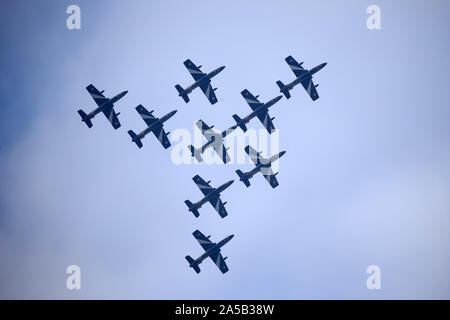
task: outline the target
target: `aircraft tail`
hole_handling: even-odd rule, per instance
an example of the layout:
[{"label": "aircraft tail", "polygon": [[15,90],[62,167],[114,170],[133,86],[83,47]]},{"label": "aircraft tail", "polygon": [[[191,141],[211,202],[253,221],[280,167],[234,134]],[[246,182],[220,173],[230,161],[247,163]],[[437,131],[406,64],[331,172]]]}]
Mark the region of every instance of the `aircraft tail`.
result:
[{"label": "aircraft tail", "polygon": [[184,201],[187,206],[188,206],[190,212],[191,211],[194,215],[195,217],[199,217],[199,213],[197,209],[189,200],[186,200]]},{"label": "aircraft tail", "polygon": [[278,81],[276,82],[280,89],[280,92],[284,94],[287,100],[288,99],[291,97],[291,96],[289,92],[289,90],[287,90],[285,85],[280,81]]},{"label": "aircraft tail", "polygon": [[136,143],[136,145],[140,148],[142,148],[143,145],[142,142],[132,130],[129,130],[128,133],[132,139],[132,141]]},{"label": "aircraft tail", "polygon": [[240,179],[246,186],[247,187],[251,186],[250,185],[250,182],[248,178],[247,177],[246,178],[244,174],[241,170],[237,169],[239,170],[236,170],[236,172],[238,175]]},{"label": "aircraft tail", "polygon": [[90,118],[87,115],[84,111],[80,109],[79,111],[78,109],[78,113],[81,117],[83,122],[85,122],[89,129],[90,128],[93,126],[93,125]]},{"label": "aircraft tail", "polygon": [[176,85],[175,86],[175,87],[179,93],[179,94],[183,99],[187,104],[190,101],[188,96],[185,92],[184,94],[184,89],[178,84]]},{"label": "aircraft tail", "polygon": [[192,267],[194,269],[197,274],[201,271],[198,264],[196,263],[195,262],[193,258],[188,255],[188,256],[185,257],[185,258],[188,262],[191,268]]},{"label": "aircraft tail", "polygon": [[202,162],[203,160],[201,156],[201,147],[200,149],[196,149],[194,146],[190,145],[189,144],[189,148],[191,152],[192,157],[196,157],[195,158],[198,162]]},{"label": "aircraft tail", "polygon": [[247,126],[246,128],[244,121],[243,123],[242,120],[238,115],[234,114],[233,117],[237,124],[243,131],[244,132],[248,131],[247,130]]}]

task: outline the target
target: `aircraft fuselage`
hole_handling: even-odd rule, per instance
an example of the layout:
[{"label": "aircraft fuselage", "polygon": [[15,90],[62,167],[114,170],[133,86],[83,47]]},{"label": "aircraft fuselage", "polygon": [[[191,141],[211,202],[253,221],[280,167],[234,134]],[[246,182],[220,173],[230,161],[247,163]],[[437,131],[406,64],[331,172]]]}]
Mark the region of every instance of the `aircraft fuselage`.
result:
[{"label": "aircraft fuselage", "polygon": [[280,95],[263,104],[257,108],[247,116],[241,120],[243,121],[241,122],[247,123],[259,114],[264,112],[267,110],[282,98],[282,96]]},{"label": "aircraft fuselage", "polygon": [[256,173],[260,172],[262,168],[266,168],[271,167],[271,164],[275,161],[282,157],[286,152],[287,151],[283,151],[273,156],[269,159],[269,161],[264,163],[260,162],[251,170],[245,173],[241,179],[241,181],[245,178],[251,179]]},{"label": "aircraft fuselage", "polygon": [[113,107],[114,103],[121,99],[122,97],[126,95],[128,91],[124,91],[111,98],[112,99],[107,98],[105,102],[101,105],[88,114],[88,116],[90,119],[95,117],[98,113],[102,112],[104,109]]},{"label": "aircraft fuselage", "polygon": [[213,146],[214,143],[216,139],[215,140],[215,136],[212,136],[210,140],[201,147],[201,151],[202,153],[207,149],[212,146]]},{"label": "aircraft fuselage", "polygon": [[202,261],[211,256],[215,253],[220,253],[221,250],[219,249],[222,247],[230,241],[234,236],[235,235],[230,235],[219,242],[213,245],[210,249],[206,251],[193,262],[196,264],[200,264]]},{"label": "aircraft fuselage", "polygon": [[[260,172],[261,167],[263,166],[260,165],[255,166],[252,170],[248,171],[250,172],[245,173],[243,178],[247,178],[249,179],[253,177],[256,173]],[[242,178],[241,180],[243,180]]]},{"label": "aircraft fuselage", "polygon": [[203,153],[204,151],[210,147],[212,147],[214,143],[218,141],[219,139],[221,140],[227,136],[229,134],[236,128],[234,127],[232,127],[228,129],[223,131],[222,133],[211,136],[210,140],[204,144],[201,148],[201,152]]},{"label": "aircraft fuselage", "polygon": [[302,82],[303,80],[312,78],[313,75],[319,71],[324,67],[328,64],[327,63],[323,63],[305,72],[300,76],[295,79],[284,87],[288,90],[290,90],[298,84]]},{"label": "aircraft fuselage", "polygon": [[232,184],[235,181],[231,180],[217,188],[213,188],[205,197],[193,205],[197,208],[199,208],[204,204],[214,198],[221,195],[219,194],[222,192]]},{"label": "aircraft fuselage", "polygon": [[256,173],[260,172],[262,168],[270,167],[271,166],[271,162],[267,162],[269,163],[260,163],[256,165],[255,166],[253,169],[244,174],[244,177],[249,179],[253,177]]},{"label": "aircraft fuselage", "polygon": [[[160,126],[174,115],[177,111],[178,110],[175,110],[171,112],[160,118],[156,120],[149,126],[138,134],[136,138],[140,139],[144,138],[147,134],[151,132],[156,128]],[[132,139],[133,141],[136,139]]]},{"label": "aircraft fuselage", "polygon": [[190,86],[185,89],[184,92],[179,94],[179,95],[183,94],[187,94],[191,93],[194,89],[200,86],[205,83],[209,82],[211,79],[212,78],[219,73],[226,67],[224,66],[223,66],[216,69],[209,73],[204,75],[196,81]]}]

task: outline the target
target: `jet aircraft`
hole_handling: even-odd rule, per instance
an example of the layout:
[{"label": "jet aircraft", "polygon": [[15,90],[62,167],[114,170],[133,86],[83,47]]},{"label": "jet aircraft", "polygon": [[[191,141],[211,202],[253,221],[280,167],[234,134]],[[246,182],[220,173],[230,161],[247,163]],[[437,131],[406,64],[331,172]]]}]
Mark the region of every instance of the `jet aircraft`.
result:
[{"label": "jet aircraft", "polygon": [[293,89],[297,84],[301,83],[304,88],[313,101],[318,100],[319,96],[316,89],[319,85],[314,85],[312,79],[314,74],[321,70],[321,69],[327,65],[327,63],[323,63],[309,70],[304,69],[302,66],[303,62],[299,63],[291,56],[288,56],[285,60],[297,78],[285,86],[280,80],[276,82],[279,88],[280,88],[280,92],[284,94],[288,100],[291,96],[289,91]]},{"label": "jet aircraft", "polygon": [[178,83],[175,87],[180,95],[187,104],[189,101],[188,93],[189,95],[195,88],[200,87],[203,92],[213,106],[218,101],[214,91],[218,88],[212,88],[211,83],[211,78],[212,78],[223,70],[225,66],[220,67],[207,74],[201,71],[200,68],[202,67],[201,65],[197,67],[189,58],[183,63],[193,77],[195,81],[194,83],[185,89],[183,89]]},{"label": "jet aircraft", "polygon": [[205,251],[201,256],[194,260],[193,258],[188,255],[184,258],[189,262],[189,266],[193,268],[197,274],[201,271],[199,267],[203,260],[209,257],[215,263],[222,273],[226,273],[229,269],[224,261],[228,258],[221,255],[221,248],[232,239],[235,235],[231,235],[216,243],[214,243],[209,240],[210,236],[207,237],[198,230],[193,231],[193,235]]},{"label": "jet aircraft", "polygon": [[154,110],[150,111],[150,112],[141,105],[136,106],[136,110],[148,126],[147,128],[142,131],[138,134],[134,133],[133,130],[129,130],[128,133],[132,139],[132,142],[135,142],[138,147],[142,148],[143,145],[141,140],[150,132],[153,132],[165,149],[169,148],[171,144],[167,136],[171,132],[165,132],[163,128],[163,123],[172,117],[178,110],[175,110],[171,112],[160,118],[155,118],[152,114]]},{"label": "jet aircraft", "polygon": [[96,103],[98,107],[88,114],[85,113],[82,109],[78,110],[78,113],[81,117],[83,122],[85,122],[89,129],[93,126],[91,119],[92,120],[98,113],[102,112],[112,125],[114,129],[118,129],[121,125],[118,119],[119,112],[116,114],[113,108],[115,103],[120,99],[127,94],[128,91],[124,91],[118,94],[111,99],[107,98],[103,95],[104,90],[100,91],[97,90],[94,85],[90,84],[86,88],[89,93]]},{"label": "jet aircraft", "polygon": [[213,147],[215,151],[220,157],[224,163],[230,162],[230,158],[226,151],[227,149],[224,145],[224,138],[236,128],[232,127],[228,129],[223,131],[222,133],[218,133],[213,130],[214,126],[209,127],[203,120],[197,120],[196,125],[201,131],[208,141],[201,147],[197,149],[193,146],[189,144],[189,148],[193,157],[195,157],[198,162],[202,162],[202,153],[210,147]]},{"label": "jet aircraft", "polygon": [[248,187],[250,186],[250,180],[256,173],[260,172],[273,188],[277,187],[279,185],[276,176],[279,173],[273,173],[271,166],[272,163],[277,160],[284,155],[287,151],[283,151],[267,159],[260,155],[261,152],[258,152],[248,145],[245,149],[250,158],[255,164],[255,168],[248,172],[244,173],[240,170],[236,170],[236,172],[243,183]]},{"label": "jet aircraft", "polygon": [[193,204],[190,200],[184,200],[189,209],[197,218],[199,215],[198,209],[201,208],[204,203],[209,202],[223,219],[228,214],[225,208],[226,201],[223,204],[220,198],[220,193],[230,186],[234,181],[233,179],[229,181],[217,188],[213,188],[208,184],[212,181],[205,182],[199,175],[193,176],[193,180],[201,191],[204,196],[201,200]]},{"label": "jet aircraft", "polygon": [[265,103],[261,103],[258,99],[259,95],[255,97],[246,89],[241,92],[241,94],[249,105],[253,111],[249,115],[242,119],[238,115],[234,114],[233,117],[236,122],[236,126],[232,127],[233,128],[239,126],[245,133],[247,130],[246,124],[256,116],[261,122],[270,134],[275,128],[272,122],[273,118],[270,117],[267,110],[282,98],[281,94],[278,96]]}]

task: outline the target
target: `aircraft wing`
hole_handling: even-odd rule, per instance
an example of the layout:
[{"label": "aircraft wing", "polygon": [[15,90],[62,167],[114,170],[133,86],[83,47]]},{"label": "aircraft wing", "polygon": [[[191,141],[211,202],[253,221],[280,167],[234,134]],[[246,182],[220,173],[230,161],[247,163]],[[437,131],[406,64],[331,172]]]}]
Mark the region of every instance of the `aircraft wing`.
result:
[{"label": "aircraft wing", "polygon": [[[248,90],[246,89],[241,92],[241,94],[244,98],[251,108],[253,110],[255,110],[263,104]],[[267,130],[270,134],[272,132],[271,131],[275,129],[275,128],[269,115],[267,110],[263,112],[262,112],[257,115],[258,118]]]},{"label": "aircraft wing", "polygon": [[196,81],[206,74],[202,72],[199,67],[198,67],[189,59],[187,59],[184,63],[185,67],[187,68],[191,75],[194,79]]},{"label": "aircraft wing", "polygon": [[222,218],[226,217],[228,214],[223,203],[222,202],[219,195],[217,195],[217,196],[209,200],[209,201],[214,208],[219,214]]},{"label": "aircraft wing", "polygon": [[208,99],[212,105],[216,103],[217,103],[217,98],[214,91],[216,91],[212,88],[210,80],[206,83],[201,85],[200,87],[203,92]]},{"label": "aircraft wing", "polygon": [[[319,97],[311,76],[310,76],[300,82],[309,95],[313,101],[317,100]],[[298,77],[302,75],[307,71],[291,56],[289,56],[285,59],[289,66],[296,76],[297,77]]]},{"label": "aircraft wing", "polygon": [[230,158],[226,150],[226,148],[222,141],[215,141],[217,142],[213,143],[213,147],[216,153],[217,153],[224,163],[226,163],[230,161]]},{"label": "aircraft wing", "polygon": [[205,251],[209,250],[211,247],[215,245],[215,244],[210,241],[207,237],[198,230],[193,231],[193,235]]},{"label": "aircraft wing", "polygon": [[205,196],[214,189],[209,185],[209,183],[205,181],[198,175],[197,175],[193,177],[193,181],[195,182],[197,186]]},{"label": "aircraft wing", "polygon": [[141,105],[136,106],[136,110],[148,126],[152,125],[157,119],[153,116],[151,112],[149,112],[146,108]]},{"label": "aircraft wing", "polygon": [[225,147],[223,143],[223,136],[220,134],[215,133],[212,129],[212,127],[210,127],[202,120],[197,120],[196,125],[202,133],[206,138],[209,141],[213,140],[214,141],[212,145],[217,154],[218,154],[223,161],[225,163],[229,162],[230,158],[227,153]]},{"label": "aircraft wing", "polygon": [[219,249],[218,251],[214,252],[210,255],[210,257],[220,270],[222,273],[226,273],[229,270],[222,255],[221,254]]},{"label": "aircraft wing", "polygon": [[108,100],[94,85],[91,84],[86,87],[87,90],[98,106],[100,106]]},{"label": "aircraft wing", "polygon": [[256,97],[246,89],[242,91],[241,94],[246,101],[248,103],[252,110],[254,110],[261,106],[262,104],[258,99],[257,97]]},{"label": "aircraft wing", "polygon": [[267,159],[263,157],[255,150],[250,146],[248,145],[245,149],[246,152],[255,164],[256,165],[260,164],[261,163],[266,164],[266,166],[261,167],[260,172],[273,188],[274,188],[279,185],[275,175],[272,170],[270,164],[272,160],[276,160],[273,158]]},{"label": "aircraft wing", "polygon": [[278,182],[276,178],[276,176],[273,172],[270,166],[266,167],[262,167],[260,171],[261,173],[270,185],[274,188],[278,186]]},{"label": "aircraft wing", "polygon": [[214,128],[209,126],[201,119],[196,122],[196,125],[208,141],[211,141],[212,138],[216,136],[215,132],[211,129]]},{"label": "aircraft wing", "polygon": [[170,145],[171,145],[167,135],[163,128],[163,125],[159,125],[152,131],[159,141],[163,146],[166,149],[170,147]]},{"label": "aircraft wing", "polygon": [[314,84],[311,77],[309,77],[309,79],[302,80],[301,83],[304,88],[313,101],[317,100],[319,97],[318,93]]},{"label": "aircraft wing", "polygon": [[292,56],[288,56],[285,60],[297,78],[306,72],[306,71]]},{"label": "aircraft wing", "polygon": [[113,127],[115,129],[119,128],[121,125],[115,112],[113,108],[113,106],[111,103],[110,107],[104,108],[102,111],[105,116],[109,121]]},{"label": "aircraft wing", "polygon": [[265,111],[258,114],[257,116],[258,118],[270,134],[271,134],[273,130],[275,130],[272,120],[269,115],[267,110],[265,110]]},{"label": "aircraft wing", "polygon": [[[171,145],[166,133],[163,128],[162,124],[153,129],[152,131],[155,136],[163,146],[166,149],[170,147],[170,145]],[[152,125],[154,122],[158,120],[158,119],[153,116],[151,111],[150,113],[146,108],[141,105],[136,106],[136,110],[148,126]]]},{"label": "aircraft wing", "polygon": [[249,145],[245,147],[245,150],[247,154],[248,154],[250,158],[255,164],[256,165],[260,163],[263,158],[260,156],[258,152]]},{"label": "aircraft wing", "polygon": [[[198,230],[194,230],[193,235],[205,251],[207,251],[212,248],[215,244],[209,240],[209,237],[207,237]],[[210,257],[217,266],[221,271],[222,273],[226,273],[229,270],[222,255],[221,256],[220,249],[216,251],[211,253]]]},{"label": "aircraft wing", "polygon": [[[105,116],[109,121],[113,127],[115,129],[119,128],[121,125],[111,103],[110,105],[102,110],[102,111]],[[86,87],[87,90],[98,106],[100,106],[109,100],[93,85],[91,84]]]}]

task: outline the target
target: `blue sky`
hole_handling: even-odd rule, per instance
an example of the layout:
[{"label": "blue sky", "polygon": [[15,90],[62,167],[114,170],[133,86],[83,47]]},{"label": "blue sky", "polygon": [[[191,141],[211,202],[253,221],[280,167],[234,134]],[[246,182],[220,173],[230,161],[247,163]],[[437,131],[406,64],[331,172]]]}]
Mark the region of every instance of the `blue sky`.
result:
[{"label": "blue sky", "polygon": [[[263,299],[342,298],[450,298],[450,285],[446,277],[449,269],[450,160],[449,93],[447,86],[450,71],[448,34],[450,5],[447,1],[324,1],[316,2],[296,1],[196,2],[168,1],[11,1],[2,3],[0,32],[2,36],[1,117],[0,248],[0,298],[146,298],[150,299],[245,298]],[[133,108],[140,103],[159,116],[178,108],[166,128],[194,130],[194,122],[200,118],[222,130],[233,124],[232,114],[244,115],[251,110],[239,94],[245,87],[265,101],[279,94],[275,80],[290,81],[294,77],[283,59],[290,54],[309,67],[328,61],[328,65],[316,75],[320,99],[312,103],[302,88],[294,88],[291,100],[282,99],[271,111],[275,126],[280,129],[280,149],[288,151],[280,162],[279,187],[272,190],[260,175],[255,177],[250,188],[237,181],[222,194],[230,215],[223,220],[207,205],[196,220],[187,210],[184,199],[198,200],[201,196],[191,179],[196,173],[218,185],[236,177],[235,169],[249,170],[251,165],[175,165],[171,160],[171,150],[164,150],[153,137],[147,137],[141,150],[131,143],[126,129],[140,130],[145,125]],[[194,92],[188,105],[177,95],[174,84],[188,85],[192,80],[182,64],[188,57],[208,71],[225,64],[226,69],[213,80],[219,102],[212,107],[200,92]],[[90,130],[80,121],[76,109],[90,110],[95,105],[84,88],[91,82],[110,96],[127,89],[130,93],[115,105],[123,127],[115,131],[102,116],[96,117]],[[210,261],[203,262],[199,276],[187,266],[184,255],[198,256],[203,252],[191,234],[196,228],[218,240],[230,234],[236,235],[224,249],[230,271],[223,276]],[[67,291],[65,268],[74,263],[82,269],[82,290]],[[366,28],[366,8],[373,3],[381,7],[382,30],[371,31]],[[372,292],[366,288],[366,267],[373,264],[380,265],[382,290]],[[81,30],[67,30],[65,9],[70,3],[81,6]],[[249,126],[262,128],[255,119]]]}]

